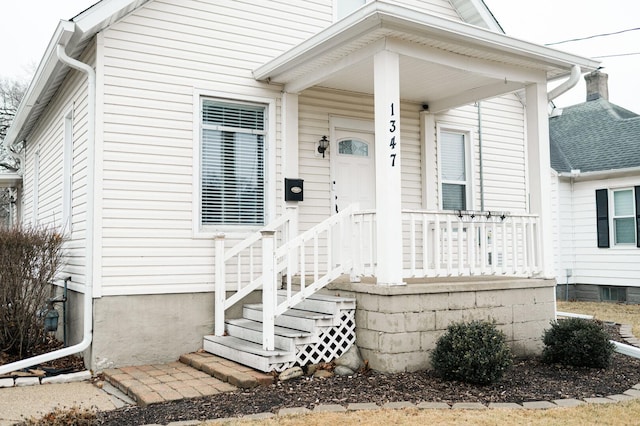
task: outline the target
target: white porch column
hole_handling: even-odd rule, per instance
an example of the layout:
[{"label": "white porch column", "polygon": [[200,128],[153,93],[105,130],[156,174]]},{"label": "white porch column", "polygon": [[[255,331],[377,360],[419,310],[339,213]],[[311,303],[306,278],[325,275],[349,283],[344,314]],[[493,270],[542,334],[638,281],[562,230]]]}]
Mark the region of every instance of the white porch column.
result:
[{"label": "white porch column", "polygon": [[285,92],[282,96],[282,124],[283,146],[283,167],[284,177],[291,178],[299,178],[298,121],[299,116],[298,111],[298,94],[294,94]]},{"label": "white porch column", "polygon": [[397,53],[388,51],[381,51],[375,55],[374,60],[375,135],[376,197],[377,267],[376,272],[378,285],[402,285],[402,228],[401,205],[401,157],[399,79],[399,57]]},{"label": "white porch column", "polygon": [[[297,93],[292,93],[284,92],[282,96],[282,126],[283,148],[282,165],[284,178],[299,178],[299,105]],[[283,187],[283,203],[285,208],[283,214],[293,212],[294,216],[289,225],[288,233],[286,237],[293,240],[298,234],[298,229],[299,215],[298,202],[284,202],[284,189]],[[292,263],[292,268],[287,272],[293,276],[298,273],[298,250],[293,250],[292,257],[297,260]]]},{"label": "white porch column", "polygon": [[547,109],[548,103],[546,85],[541,83],[535,83],[526,86],[526,109],[528,162],[530,197],[530,207],[531,213],[539,215],[541,230],[539,234],[541,239],[540,243],[542,252],[541,265],[542,273],[544,278],[554,278],[553,261],[553,246],[552,223],[553,223],[550,190],[551,186],[550,177],[550,155],[548,117]]}]

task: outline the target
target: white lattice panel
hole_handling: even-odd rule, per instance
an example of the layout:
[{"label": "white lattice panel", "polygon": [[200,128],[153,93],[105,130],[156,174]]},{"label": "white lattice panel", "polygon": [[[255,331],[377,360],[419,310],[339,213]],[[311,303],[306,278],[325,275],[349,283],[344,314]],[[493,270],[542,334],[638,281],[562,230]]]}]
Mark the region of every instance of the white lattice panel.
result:
[{"label": "white lattice panel", "polygon": [[352,310],[348,311],[342,311],[339,325],[331,327],[324,327],[320,331],[320,335],[317,343],[305,345],[299,348],[296,354],[296,362],[300,365],[314,364],[322,362],[329,362],[339,357],[347,351],[355,341],[355,311]]}]

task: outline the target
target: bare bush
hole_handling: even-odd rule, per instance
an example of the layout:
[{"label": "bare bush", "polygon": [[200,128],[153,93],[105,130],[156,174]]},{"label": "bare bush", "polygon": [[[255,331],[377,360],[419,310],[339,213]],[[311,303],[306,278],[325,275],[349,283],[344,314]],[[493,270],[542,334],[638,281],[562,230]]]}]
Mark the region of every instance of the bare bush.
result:
[{"label": "bare bush", "polygon": [[32,355],[33,348],[44,336],[42,311],[46,306],[52,291],[52,283],[62,264],[63,258],[63,237],[58,233],[49,229],[22,227],[0,227],[0,351],[23,358]]}]

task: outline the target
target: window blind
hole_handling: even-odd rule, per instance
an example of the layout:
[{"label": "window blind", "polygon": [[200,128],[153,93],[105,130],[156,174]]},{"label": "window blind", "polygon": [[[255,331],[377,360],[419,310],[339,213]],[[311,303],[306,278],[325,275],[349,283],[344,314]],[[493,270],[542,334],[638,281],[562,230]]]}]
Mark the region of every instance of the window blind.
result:
[{"label": "window blind", "polygon": [[202,225],[264,225],[264,150],[265,122],[264,118],[265,108],[260,106],[225,103],[208,100],[204,100],[202,114],[201,175],[201,217]]}]

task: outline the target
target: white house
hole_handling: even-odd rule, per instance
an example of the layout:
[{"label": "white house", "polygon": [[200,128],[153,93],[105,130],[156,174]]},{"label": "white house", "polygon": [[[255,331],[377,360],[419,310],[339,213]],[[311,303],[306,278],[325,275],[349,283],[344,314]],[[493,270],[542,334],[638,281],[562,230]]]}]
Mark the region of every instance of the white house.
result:
[{"label": "white house", "polygon": [[586,102],[556,111],[550,119],[551,164],[556,173],[555,184],[558,209],[558,227],[556,272],[559,299],[572,299],[640,303],[640,116],[608,101],[607,74],[596,71],[585,76],[587,83]]},{"label": "white house", "polygon": [[[4,145],[25,144],[20,207],[24,223],[57,225],[67,236],[68,263],[61,278],[70,278],[69,333],[73,352],[84,351],[86,363],[94,369],[167,360],[202,347],[268,370],[305,359],[331,359],[355,342],[372,367],[389,372],[428,367],[428,352],[450,322],[478,318],[494,318],[518,355],[539,352],[542,331],[555,316],[555,282],[550,191],[547,82],[594,70],[599,62],[506,36],[481,0],[431,0],[373,1],[319,0],[300,2],[217,0],[103,0],[70,20],[60,21]],[[338,306],[338,319],[295,311],[296,318],[284,319],[289,308],[302,300],[306,311],[320,309],[318,300]],[[263,300],[262,307],[244,307],[241,336],[235,335],[239,322],[224,320],[240,316],[241,303]],[[291,332],[309,318],[318,320],[306,330]],[[292,333],[301,346],[286,348]]]}]

